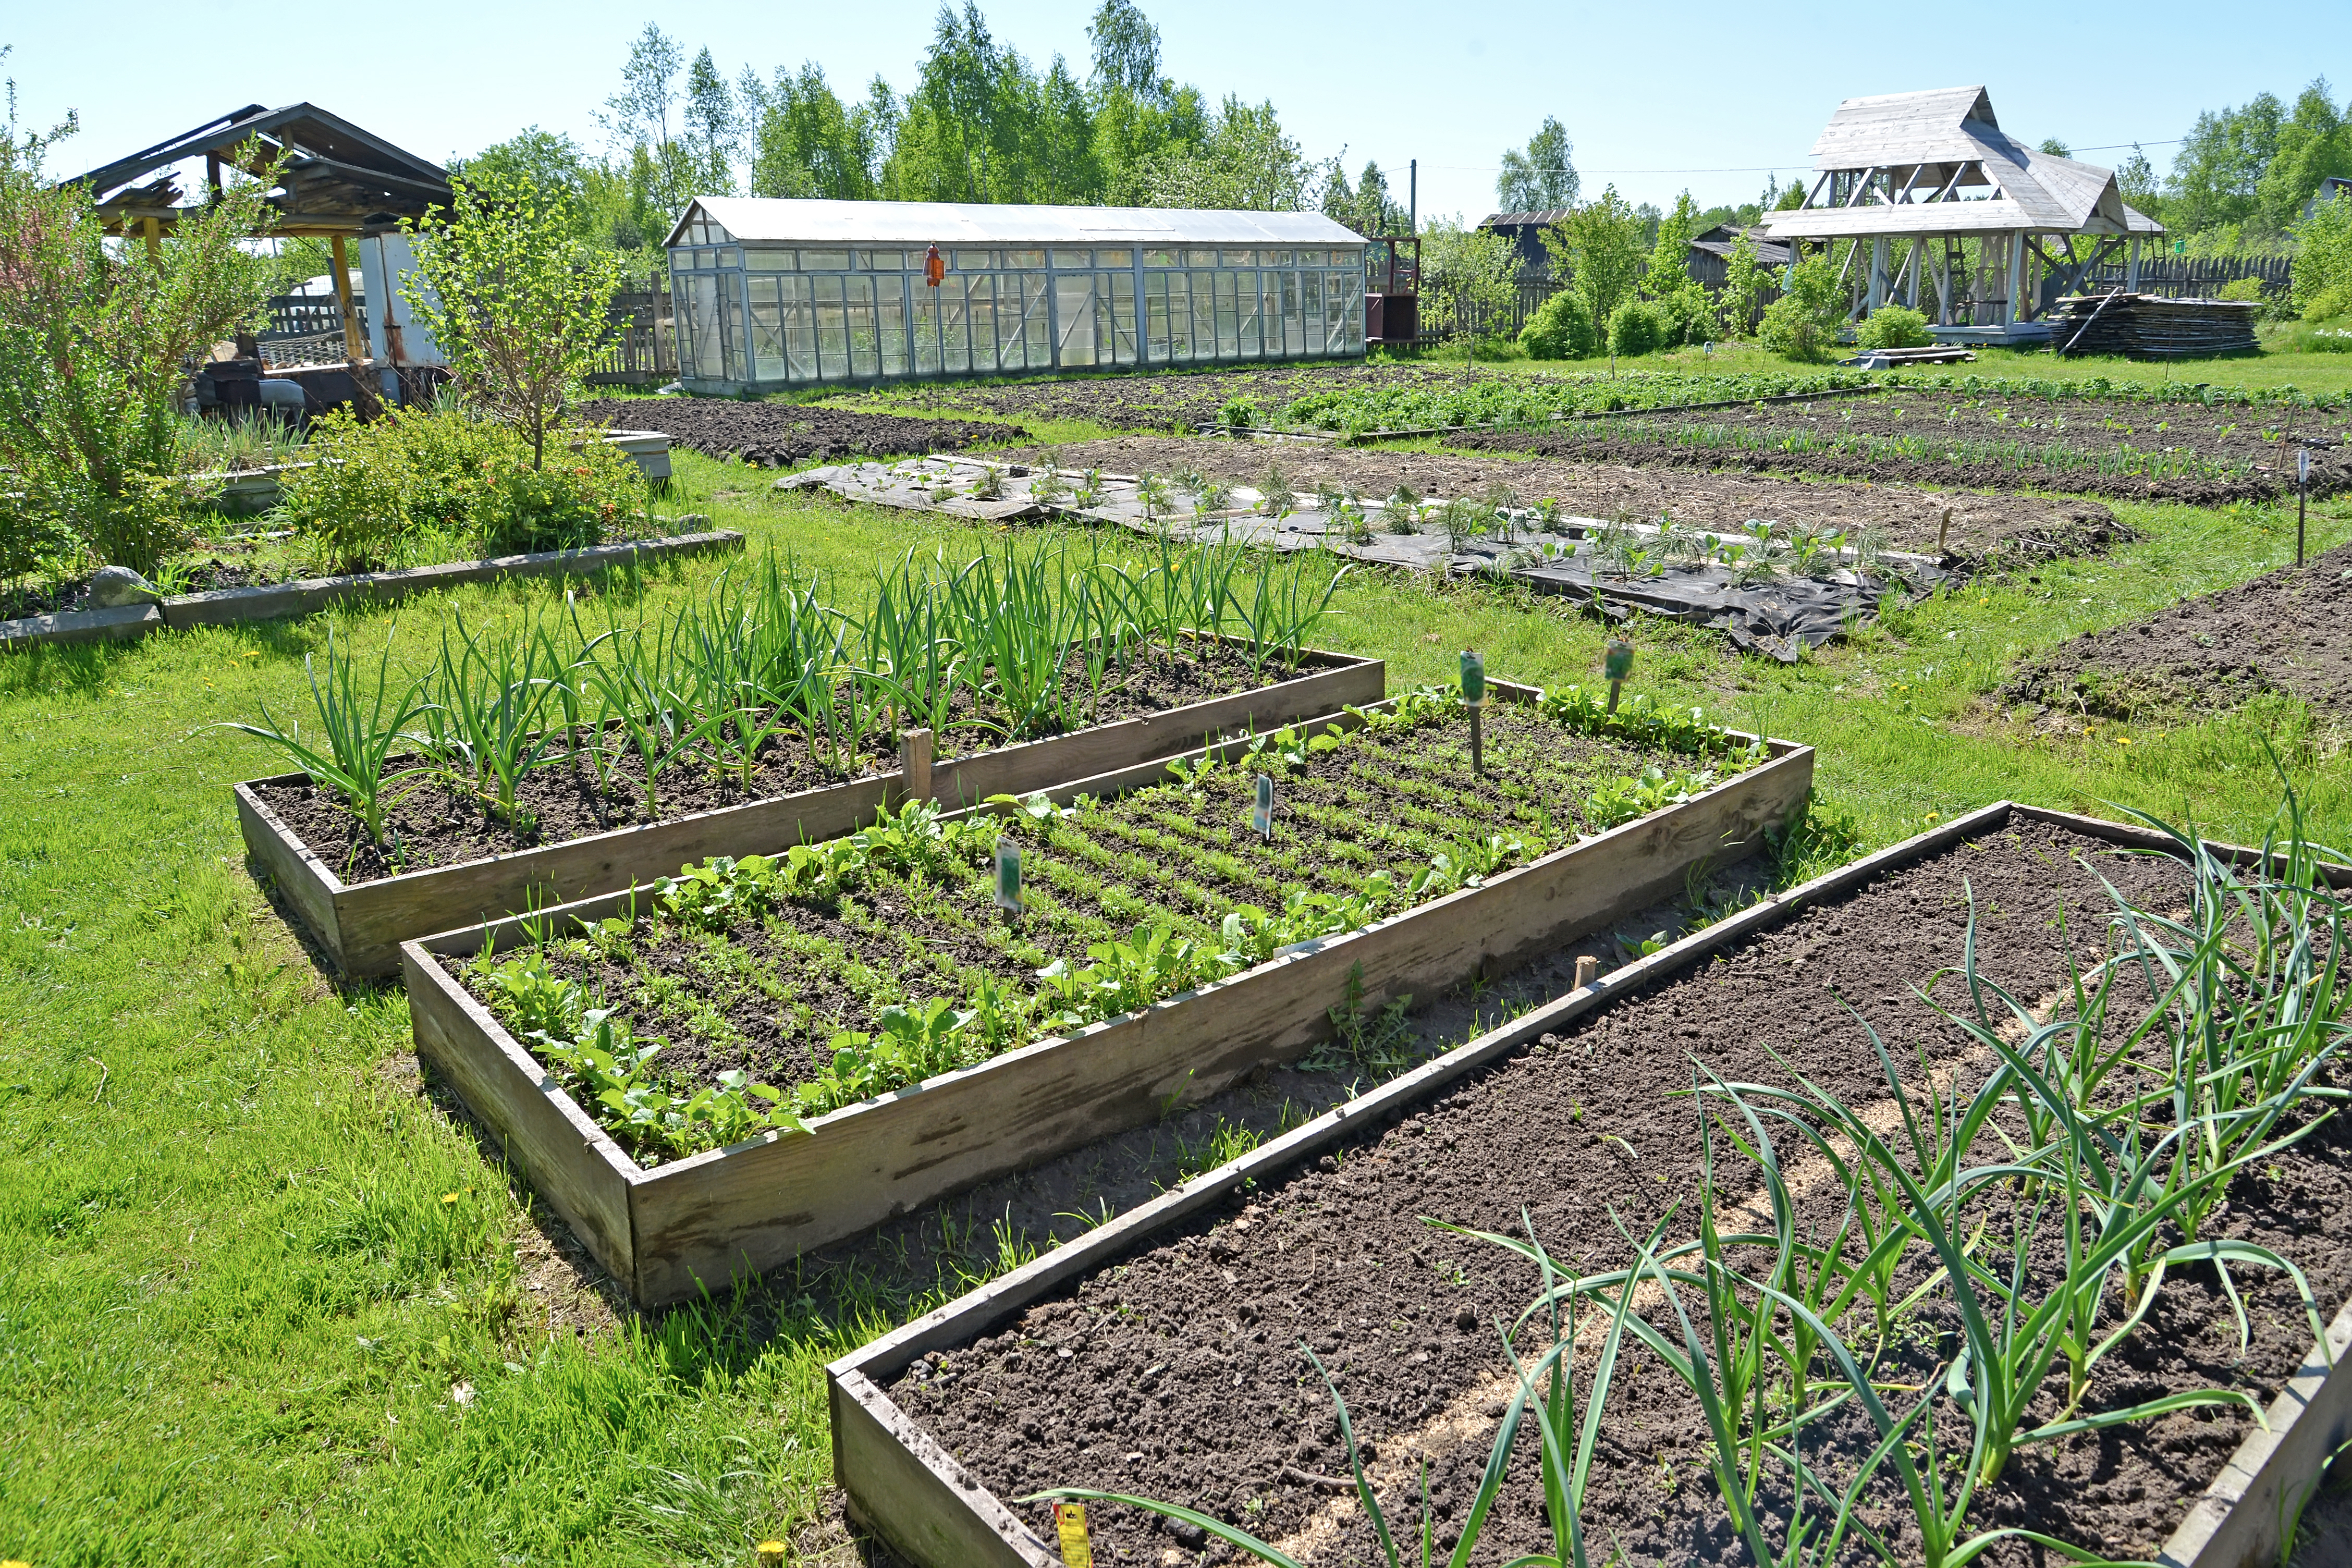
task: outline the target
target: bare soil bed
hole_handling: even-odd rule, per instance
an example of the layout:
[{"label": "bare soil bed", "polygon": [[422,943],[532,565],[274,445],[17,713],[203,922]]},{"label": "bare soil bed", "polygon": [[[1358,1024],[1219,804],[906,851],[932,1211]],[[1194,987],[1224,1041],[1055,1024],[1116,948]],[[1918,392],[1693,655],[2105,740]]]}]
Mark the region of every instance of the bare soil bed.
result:
[{"label": "bare soil bed", "polygon": [[[919,1361],[889,1389],[892,1398],[1047,1541],[1050,1515],[1011,1500],[1049,1486],[1087,1486],[1189,1503],[1248,1529],[1314,1565],[1376,1561],[1378,1547],[1349,1489],[1329,1403],[1298,1346],[1310,1343],[1336,1374],[1391,1520],[1413,1519],[1424,1465],[1443,1550],[1460,1530],[1511,1384],[1492,1322],[1510,1320],[1537,1292],[1536,1270],[1498,1247],[1430,1227],[1423,1215],[1489,1231],[1521,1233],[1524,1217],[1566,1267],[1594,1272],[1631,1262],[1611,1215],[1639,1235],[1696,1194],[1702,1165],[1688,1090],[1696,1058],[1727,1079],[1787,1082],[1766,1046],[1848,1103],[1888,1108],[1885,1077],[1846,1002],[1877,1027],[1896,1057],[1983,1074],[1964,1037],[1910,992],[1914,984],[1960,1008],[1958,963],[1974,896],[1983,974],[2029,1000],[2062,995],[2069,966],[2103,956],[2104,877],[2142,909],[2184,901],[2187,868],[2019,818],[2009,826],[1884,877],[1596,1012],[1332,1158],[1246,1192],[963,1349]],[[2212,1405],[2020,1448],[1970,1511],[1973,1529],[2028,1523],[2113,1556],[2149,1558],[2252,1425],[2241,1409]],[[1741,1557],[1705,1470],[1706,1430],[1686,1391],[1644,1353],[1629,1378],[1622,1366],[1585,1513],[1588,1541],[1642,1567]],[[2096,1368],[2085,1409],[2124,1408],[2172,1388],[2235,1387],[2264,1400],[2308,1352],[2311,1336],[2292,1289],[2266,1272],[2239,1271],[2253,1335],[2242,1357],[2216,1279],[2200,1265],[2169,1276],[2153,1317]],[[2304,1267],[2325,1310],[2352,1292],[2350,1132],[2334,1123],[2232,1189],[2220,1230],[2275,1248]],[[1486,1564],[1548,1547],[1532,1432],[1523,1425],[1508,1483],[1474,1560]],[[1090,1509],[1097,1553],[1145,1563],[1194,1563],[1200,1536],[1116,1506]],[[1880,1370],[1890,1383],[1940,1376],[1951,1324],[1930,1320]],[[1854,1453],[1859,1419],[1814,1430],[1809,1450]],[[1800,1184],[1801,1234],[1844,1201],[1832,1180],[1826,1203]],[[2011,1542],[1984,1560],[2018,1568],[2041,1557]],[[1767,1489],[1764,1511],[1785,1518],[1788,1498]]]},{"label": "bare soil bed", "polygon": [[1550,497],[1577,515],[1654,521],[1663,513],[1692,526],[1735,529],[1749,519],[1773,519],[1790,529],[1877,527],[1894,549],[1935,553],[1947,509],[1951,512],[1945,551],[1960,564],[2098,552],[2137,536],[2097,502],[2018,495],[1927,490],[1897,485],[1827,485],[1763,475],[1686,472],[1550,459],[1526,460],[1412,451],[1345,448],[1317,443],[1234,441],[1222,438],[1138,437],[1013,453],[1017,460],[1041,460],[1050,453],[1064,468],[1168,476],[1188,468],[1229,481],[1256,483],[1275,463],[1297,489],[1310,489],[1322,481],[1351,488],[1374,501],[1405,484],[1425,497],[1481,493],[1496,483],[1509,488],[1522,506]]},{"label": "bare soil bed", "polygon": [[[2296,458],[2283,437],[2290,432],[2344,439],[2352,430],[2345,412],[2166,403],[2013,397],[1957,398],[1946,394],[1896,393],[1750,409],[1577,421],[1529,428],[1465,432],[1447,438],[1452,446],[1643,466],[1787,473],[1993,489],[2051,489],[2136,500],[2213,505],[2292,494]],[[2338,447],[2313,452],[2312,493],[2325,496],[2352,485],[2352,449]]]},{"label": "bare soil bed", "polygon": [[1235,397],[1251,402],[1269,416],[1300,396],[1359,387],[1385,387],[1459,377],[1420,366],[1305,362],[1241,370],[1144,374],[1129,374],[1078,376],[999,385],[973,384],[942,386],[935,395],[944,405],[1008,417],[1088,421],[1118,430],[1189,432],[1216,421],[1220,408]]},{"label": "bare soil bed", "polygon": [[2292,693],[2338,721],[2352,720],[2352,544],[2314,556],[2304,568],[2283,567],[2233,589],[2180,603],[2154,616],[2074,638],[2027,668],[2007,690],[2011,700],[2137,722],[2168,722],[2212,714],[2264,692]]},{"label": "bare soil bed", "polygon": [[[518,794],[519,821],[508,821],[469,793],[436,779],[426,783],[386,813],[385,845],[377,845],[339,795],[310,783],[257,783],[256,791],[310,849],[347,881],[358,881],[467,861],[893,771],[898,764],[897,734],[877,729],[856,757],[837,762],[813,754],[797,731],[761,742],[748,785],[740,773],[683,766],[665,771],[656,784],[656,813],[647,813],[643,763],[614,736],[608,744],[615,752],[604,785],[586,762],[540,769],[527,775]],[[1280,682],[1297,670],[1271,662],[1255,670],[1246,652],[1221,646],[1172,654],[1156,650],[1095,697],[1092,722],[1118,722]],[[940,736],[940,760],[983,749],[982,730]],[[1065,688],[1075,703],[1086,703],[1085,673],[1075,659]],[[957,697],[959,718],[984,721],[967,691]]]},{"label": "bare soil bed", "polygon": [[797,405],[680,396],[654,399],[599,399],[581,404],[577,414],[586,422],[618,428],[652,428],[669,434],[677,444],[713,458],[738,456],[746,463],[769,468],[855,457],[906,456],[957,450],[1025,438],[1028,433],[1018,426],[994,421],[922,418]]}]

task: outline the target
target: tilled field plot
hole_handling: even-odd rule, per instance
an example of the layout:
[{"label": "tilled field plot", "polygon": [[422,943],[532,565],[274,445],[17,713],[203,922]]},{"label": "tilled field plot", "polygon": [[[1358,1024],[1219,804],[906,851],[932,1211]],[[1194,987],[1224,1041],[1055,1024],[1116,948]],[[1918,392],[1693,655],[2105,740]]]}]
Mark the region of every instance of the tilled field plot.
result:
[{"label": "tilled field plot", "polygon": [[2152,616],[2074,638],[2025,670],[2008,690],[2012,700],[2132,721],[2171,721],[2209,715],[2265,691],[2292,693],[2338,721],[2352,720],[2352,544],[2314,556],[2303,569],[2282,568],[2236,588],[2179,604]]},{"label": "tilled field plot", "polygon": [[[2352,433],[2346,411],[2293,410],[2193,403],[1953,396],[1948,394],[1898,393],[1681,416],[1665,414],[1566,422],[1531,428],[1462,432],[1448,442],[1464,448],[1531,451],[1548,456],[1655,467],[1727,468],[1998,489],[2052,489],[2123,499],[2211,505],[2292,494],[2296,463],[2289,435],[2342,440]],[[2352,447],[2314,451],[2311,491],[2324,496],[2352,486]]]},{"label": "tilled field plot", "polygon": [[2098,552],[2136,535],[2098,502],[2007,494],[1934,491],[1899,485],[1819,484],[1766,475],[1685,472],[1609,464],[1341,447],[1316,442],[1248,442],[1218,438],[1137,437],[1012,454],[1015,460],[1038,461],[1051,455],[1064,468],[1170,477],[1190,468],[1223,481],[1257,485],[1272,464],[1295,488],[1310,491],[1320,482],[1352,488],[1368,502],[1377,502],[1403,484],[1426,498],[1480,494],[1496,484],[1507,487],[1523,506],[1551,497],[1577,514],[1654,522],[1663,512],[1689,526],[1736,529],[1750,519],[1771,519],[1790,528],[1879,529],[1898,550],[1934,554],[1940,538],[1957,565],[1995,564],[2011,560]]},{"label": "tilled field plot", "polygon": [[1235,397],[1253,403],[1268,417],[1300,396],[1350,388],[1407,385],[1441,379],[1441,374],[1419,366],[1310,362],[1243,370],[1159,374],[1109,374],[998,385],[948,385],[935,394],[945,405],[1002,416],[1090,421],[1113,429],[1187,431],[1216,422],[1220,409]]},{"label": "tilled field plot", "polygon": [[1016,425],[974,420],[943,420],[783,404],[747,403],[718,398],[667,397],[656,399],[604,399],[582,403],[577,411],[583,421],[619,428],[656,429],[672,436],[677,444],[714,458],[739,455],[745,463],[772,468],[812,460],[859,456],[904,456],[954,450],[1025,438],[1027,432]]},{"label": "tilled field plot", "polygon": [[[2186,899],[2186,867],[2125,854],[2056,826],[2012,823],[1876,880],[1581,1020],[1314,1169],[1266,1182],[963,1349],[918,1361],[889,1394],[1001,1500],[1055,1486],[1085,1486],[1192,1503],[1317,1565],[1378,1561],[1378,1546],[1352,1498],[1328,1401],[1298,1348],[1304,1341],[1333,1369],[1391,1521],[1415,1520],[1424,1466],[1442,1549],[1460,1531],[1512,1382],[1496,1334],[1537,1293],[1537,1270],[1497,1247],[1425,1225],[1423,1217],[1543,1238],[1565,1268],[1599,1272],[1632,1261],[1611,1215],[1638,1236],[1692,1202],[1703,1164],[1688,1090],[1696,1058],[1728,1079],[1790,1081],[1766,1047],[1865,1116],[1901,1120],[1851,1002],[1906,1066],[1924,1055],[1969,1093],[1990,1059],[1909,990],[1965,1008],[1958,963],[1975,900],[1982,974],[2031,1002],[2065,995],[2070,966],[2101,957],[2106,879],[2139,908],[2162,910]],[[2252,1425],[2242,1408],[2207,1406],[2019,1447],[1969,1513],[1972,1530],[2027,1523],[2113,1556],[2148,1558]],[[1687,1393],[1644,1352],[1619,1372],[1584,1516],[1588,1542],[1641,1565],[1740,1559],[1705,1468],[1706,1432]],[[2084,1409],[2122,1408],[2171,1389],[2220,1387],[2267,1397],[2310,1348],[2305,1316],[2274,1272],[2238,1271],[2252,1331],[2244,1354],[2211,1274],[2176,1269],[2147,1321],[2094,1369]],[[2328,1309],[2352,1289],[2352,1259],[2340,1246],[2347,1142],[2331,1122],[2261,1180],[2240,1180],[2214,1229],[2294,1258]],[[1508,1481],[1475,1562],[1549,1549],[1532,1431],[1523,1424]],[[1191,1563],[1198,1539],[1106,1503],[1093,1509],[1096,1547],[1145,1562]],[[1944,1372],[1953,1323],[1934,1310],[1885,1344],[1880,1377],[1916,1389]],[[1787,1165],[1801,1234],[1833,1234],[1845,1189],[1811,1157]],[[1850,1405],[1808,1433],[1808,1465],[1850,1463],[1864,1443]],[[1937,1414],[1938,1444],[1965,1443],[1965,1423],[1948,1404]],[[1891,1531],[1904,1510],[1886,1496],[1868,1510],[1873,1527]],[[2019,1566],[2039,1556],[2011,1542],[1985,1561]],[[1784,1522],[1790,1500],[1768,1481],[1760,1506]],[[2063,1403],[2054,1384],[2036,1396],[2035,1420]],[[1050,1541],[1044,1509],[1014,1505]],[[1895,1293],[1921,1281],[1913,1258]],[[1748,1228],[1753,1206],[1723,1216]]]}]

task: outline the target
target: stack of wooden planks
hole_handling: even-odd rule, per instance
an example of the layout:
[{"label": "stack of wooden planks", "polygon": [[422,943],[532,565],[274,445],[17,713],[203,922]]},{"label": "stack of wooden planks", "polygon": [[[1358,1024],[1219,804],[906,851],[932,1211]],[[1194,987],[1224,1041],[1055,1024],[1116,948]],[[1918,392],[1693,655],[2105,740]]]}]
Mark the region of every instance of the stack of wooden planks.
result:
[{"label": "stack of wooden planks", "polygon": [[2184,359],[2256,352],[2255,320],[2258,303],[2201,299],[2170,299],[2120,291],[2109,294],[2063,297],[2050,316],[2053,346],[2062,354],[2116,354],[2146,359]]}]

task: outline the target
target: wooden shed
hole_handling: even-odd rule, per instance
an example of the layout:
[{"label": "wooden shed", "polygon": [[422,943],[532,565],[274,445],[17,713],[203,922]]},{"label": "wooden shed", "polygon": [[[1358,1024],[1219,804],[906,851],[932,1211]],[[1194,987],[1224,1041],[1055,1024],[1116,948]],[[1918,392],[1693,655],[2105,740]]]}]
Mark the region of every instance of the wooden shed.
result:
[{"label": "wooden shed", "polygon": [[1885,303],[1900,302],[1927,314],[1940,342],[1988,343],[2043,342],[2051,335],[2046,312],[2120,248],[2128,251],[2128,288],[2136,289],[2141,239],[2165,232],[2160,224],[2124,204],[2111,169],[2038,151],[2000,129],[1983,86],[1855,98],[1843,101],[1813,147],[1816,177],[1802,206],[1764,215],[1764,229],[1801,257],[1809,247],[1848,243],[1842,270],[1856,319]]}]

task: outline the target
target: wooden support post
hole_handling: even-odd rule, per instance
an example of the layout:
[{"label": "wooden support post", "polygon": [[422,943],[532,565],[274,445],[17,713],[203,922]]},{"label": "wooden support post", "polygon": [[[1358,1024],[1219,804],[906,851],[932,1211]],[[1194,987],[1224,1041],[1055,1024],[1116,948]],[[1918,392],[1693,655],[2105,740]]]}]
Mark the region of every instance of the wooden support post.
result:
[{"label": "wooden support post", "polygon": [[366,356],[350,279],[350,270],[344,237],[338,234],[331,237],[331,250],[335,286],[342,327],[347,361],[355,364],[364,362]]},{"label": "wooden support post", "polygon": [[902,731],[900,739],[900,763],[903,802],[933,800],[932,767],[934,746],[933,731],[922,728]]},{"label": "wooden support post", "polygon": [[2012,324],[2023,319],[2020,312],[2020,301],[2024,288],[2026,237],[2024,231],[2017,231],[2011,234],[2008,251],[2003,312],[2004,324]]},{"label": "wooden support post", "polygon": [[1867,310],[1874,312],[1885,302],[1887,281],[1887,258],[1888,249],[1886,237],[1880,235],[1872,237],[1868,278]]},{"label": "wooden support post", "polygon": [[147,252],[151,261],[161,261],[161,219],[152,215],[142,220],[142,227]]},{"label": "wooden support post", "polygon": [[2141,259],[2141,236],[2135,234],[2129,237],[2126,291],[2136,293],[2139,291]]}]

